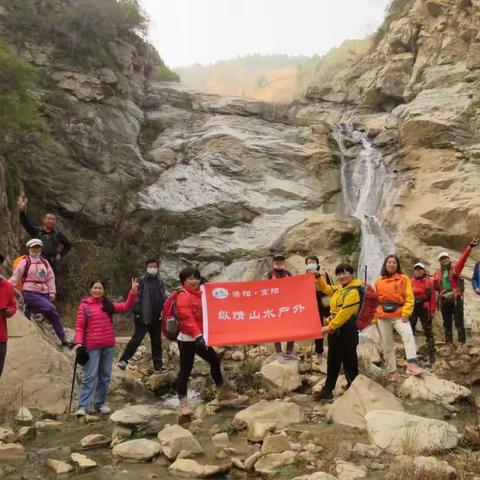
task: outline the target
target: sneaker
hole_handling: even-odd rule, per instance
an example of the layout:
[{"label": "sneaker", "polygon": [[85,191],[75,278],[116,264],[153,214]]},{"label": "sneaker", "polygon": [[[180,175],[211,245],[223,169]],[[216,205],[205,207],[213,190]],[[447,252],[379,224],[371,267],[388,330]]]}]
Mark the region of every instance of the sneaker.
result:
[{"label": "sneaker", "polygon": [[126,370],[126,368],[128,364],[128,363],[122,360],[118,362],[117,365],[121,370]]},{"label": "sneaker", "polygon": [[180,400],[179,409],[179,413],[180,415],[185,417],[189,417],[193,415],[193,411],[189,405],[186,397],[185,397],[181,399]]},{"label": "sneaker", "polygon": [[421,374],[424,373],[424,370],[414,363],[409,363],[407,368],[406,371],[407,374],[416,376]]},{"label": "sneaker", "polygon": [[334,398],[333,393],[332,391],[327,389],[324,386],[321,391],[317,394],[314,396],[316,400],[331,400]]},{"label": "sneaker", "polygon": [[96,411],[97,410],[102,414],[107,414],[111,413],[111,408],[106,404],[104,404],[99,407],[96,407]]},{"label": "sneaker", "polygon": [[153,373],[156,374],[160,374],[165,373],[169,371],[170,371],[170,369],[164,366],[161,367],[156,369],[155,368]]},{"label": "sneaker", "polygon": [[276,354],[276,360],[282,364],[287,362],[289,360],[283,352],[280,352]]},{"label": "sneaker", "polygon": [[299,358],[295,353],[291,352],[286,352],[284,355],[284,356],[286,359],[287,360],[299,360]]},{"label": "sneaker", "polygon": [[315,355],[315,357],[314,361],[319,364],[321,364],[323,360],[324,356],[323,357],[323,352],[321,353],[319,353]]},{"label": "sneaker", "polygon": [[83,408],[78,408],[78,409],[75,414],[76,417],[83,417],[87,415],[87,413],[85,409]]}]

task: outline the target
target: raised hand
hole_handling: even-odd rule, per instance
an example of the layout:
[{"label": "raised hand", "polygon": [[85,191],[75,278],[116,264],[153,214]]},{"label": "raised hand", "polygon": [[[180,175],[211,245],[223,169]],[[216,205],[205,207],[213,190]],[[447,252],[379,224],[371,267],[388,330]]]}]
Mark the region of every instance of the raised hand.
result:
[{"label": "raised hand", "polygon": [[131,290],[135,292],[136,293],[138,292],[139,284],[138,279],[136,278],[132,278],[131,283]]},{"label": "raised hand", "polygon": [[20,211],[25,211],[26,209],[27,204],[27,200],[26,198],[22,196],[18,196],[17,199],[17,205]]}]

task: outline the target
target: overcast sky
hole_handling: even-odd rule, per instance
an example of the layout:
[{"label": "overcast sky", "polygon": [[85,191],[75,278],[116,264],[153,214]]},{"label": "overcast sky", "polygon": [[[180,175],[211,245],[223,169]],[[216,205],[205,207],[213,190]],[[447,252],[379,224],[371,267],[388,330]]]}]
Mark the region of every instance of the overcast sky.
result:
[{"label": "overcast sky", "polygon": [[331,47],[339,45],[346,38],[362,38],[376,29],[383,20],[385,9],[390,0],[140,0],[141,5],[151,19],[150,38],[167,64],[172,67],[185,66],[197,63],[206,64],[253,53],[270,54],[309,55],[326,53]]}]

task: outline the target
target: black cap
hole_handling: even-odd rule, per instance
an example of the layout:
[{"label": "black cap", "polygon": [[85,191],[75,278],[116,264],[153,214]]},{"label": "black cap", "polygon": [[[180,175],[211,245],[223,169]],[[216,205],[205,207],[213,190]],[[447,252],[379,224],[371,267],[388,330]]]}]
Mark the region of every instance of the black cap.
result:
[{"label": "black cap", "polygon": [[284,254],[280,253],[277,253],[273,255],[273,261],[278,261],[276,260],[285,261],[286,259],[286,258]]},{"label": "black cap", "polygon": [[0,254],[0,265],[2,265],[5,259],[5,258],[4,256]]}]

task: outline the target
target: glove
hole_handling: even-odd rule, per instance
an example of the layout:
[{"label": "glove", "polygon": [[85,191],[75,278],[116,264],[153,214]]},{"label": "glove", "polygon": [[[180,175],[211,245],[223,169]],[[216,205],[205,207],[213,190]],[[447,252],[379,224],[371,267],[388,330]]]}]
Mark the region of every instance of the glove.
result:
[{"label": "glove", "polygon": [[206,349],[207,348],[206,345],[205,340],[203,336],[204,335],[201,335],[195,339],[196,348],[197,347],[202,349]]}]

